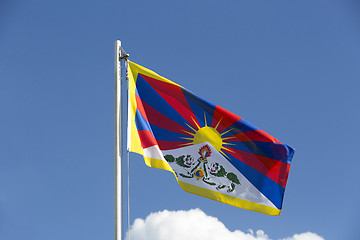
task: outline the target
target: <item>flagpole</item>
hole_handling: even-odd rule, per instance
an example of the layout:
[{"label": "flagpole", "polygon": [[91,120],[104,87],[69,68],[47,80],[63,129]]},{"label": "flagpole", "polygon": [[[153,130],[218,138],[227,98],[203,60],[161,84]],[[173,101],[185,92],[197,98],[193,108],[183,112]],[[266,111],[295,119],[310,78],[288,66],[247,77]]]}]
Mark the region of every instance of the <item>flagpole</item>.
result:
[{"label": "flagpole", "polygon": [[123,238],[122,228],[123,218],[122,209],[123,211],[123,200],[122,175],[123,157],[122,140],[123,136],[122,129],[122,114],[123,110],[122,91],[122,79],[123,75],[122,68],[122,61],[124,58],[126,67],[127,67],[127,59],[129,55],[125,52],[121,46],[121,41],[116,39],[115,46],[115,240],[122,240]]},{"label": "flagpole", "polygon": [[122,154],[121,147],[121,58],[121,41],[116,39],[115,46],[115,240],[122,240],[122,216],[121,212],[122,208],[122,190],[121,192],[122,187],[121,170],[122,172],[121,163],[121,152]]}]

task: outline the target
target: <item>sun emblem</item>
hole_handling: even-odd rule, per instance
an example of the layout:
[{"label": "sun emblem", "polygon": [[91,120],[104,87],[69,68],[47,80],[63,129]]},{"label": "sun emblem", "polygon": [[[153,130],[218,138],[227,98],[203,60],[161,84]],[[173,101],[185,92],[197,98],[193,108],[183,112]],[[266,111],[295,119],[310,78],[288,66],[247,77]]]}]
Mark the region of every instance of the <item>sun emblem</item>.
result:
[{"label": "sun emblem", "polygon": [[[194,119],[195,126],[196,124],[196,129],[194,128],[188,124],[187,125],[193,132],[186,131],[186,134],[187,133],[193,136],[192,138],[186,137],[182,137],[182,138],[187,140],[191,140],[191,142],[182,145],[184,146],[200,144],[205,142],[209,142],[211,145],[213,147],[219,152],[226,156],[226,155],[222,150],[224,149],[228,151],[232,151],[230,149],[223,145],[233,145],[235,144],[228,143],[225,141],[233,137],[223,137],[223,135],[227,133],[233,129],[230,129],[220,134],[217,129],[221,121],[221,119],[214,128],[207,125],[207,122],[205,113],[204,112],[205,125],[204,127],[200,127]],[[199,154],[204,158],[210,156],[211,152],[210,148],[208,146],[207,150],[203,149],[204,153],[210,154],[208,156],[204,155],[199,150]]]}]

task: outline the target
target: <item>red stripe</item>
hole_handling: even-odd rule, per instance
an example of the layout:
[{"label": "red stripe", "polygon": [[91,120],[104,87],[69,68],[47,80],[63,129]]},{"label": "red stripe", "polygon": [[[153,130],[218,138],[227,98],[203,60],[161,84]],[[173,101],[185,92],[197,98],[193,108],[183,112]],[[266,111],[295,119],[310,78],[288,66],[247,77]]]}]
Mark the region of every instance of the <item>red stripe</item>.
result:
[{"label": "red stripe", "polygon": [[286,188],[286,184],[290,167],[290,164],[289,164],[269,158],[246,152],[231,148],[229,150],[223,149],[222,150],[227,153],[248,165],[258,171],[265,175],[282,186]]},{"label": "red stripe", "polygon": [[185,144],[190,142],[182,141],[169,141],[161,140],[157,140],[158,145],[161,150],[167,150],[176,149],[182,147],[184,147],[184,143]]},{"label": "red stripe", "polygon": [[146,103],[144,101],[142,104],[144,111],[147,116],[149,120],[148,121],[149,123],[161,128],[187,136],[192,136],[184,131],[188,131],[188,130],[182,126],[166,116],[160,112],[156,110]]},{"label": "red stripe", "polygon": [[[226,129],[234,123],[242,119],[242,118],[221,107],[217,105],[215,109],[211,126],[214,128],[217,127],[216,128],[219,133],[223,132]],[[216,127],[216,126],[219,122],[219,125]]]},{"label": "red stripe", "polygon": [[152,146],[157,145],[157,143],[152,133],[148,130],[140,130],[138,132],[140,139],[142,148],[147,148]]},{"label": "red stripe", "polygon": [[136,93],[135,96],[137,107],[137,109],[145,119],[147,122],[148,120],[146,113],[144,109],[142,100],[140,98]]},{"label": "red stripe", "polygon": [[226,141],[252,141],[267,142],[280,143],[280,144],[282,143],[264,131],[262,130],[252,130],[254,131],[250,131],[234,135],[233,135],[225,140]]},{"label": "red stripe", "polygon": [[160,96],[180,114],[191,126],[197,129],[196,125],[194,121],[199,125],[199,124],[191,108],[182,92],[181,87],[174,84],[172,84],[155,79],[144,75],[141,75],[153,88]]}]

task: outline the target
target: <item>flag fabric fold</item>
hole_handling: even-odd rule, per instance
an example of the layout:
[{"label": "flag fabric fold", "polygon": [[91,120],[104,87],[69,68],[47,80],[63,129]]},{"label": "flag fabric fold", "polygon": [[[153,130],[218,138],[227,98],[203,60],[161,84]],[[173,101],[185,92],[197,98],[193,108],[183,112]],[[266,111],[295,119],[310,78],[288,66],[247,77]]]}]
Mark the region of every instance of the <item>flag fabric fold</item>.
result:
[{"label": "flag fabric fold", "polygon": [[284,193],[294,149],[287,145],[280,142],[275,138],[236,115],[219,106],[208,101],[152,71],[130,61],[128,68],[129,82],[128,150],[143,155],[145,162],[148,166],[167,170],[173,172],[180,186],[185,191],[238,207],[272,215],[279,215],[281,211]]}]

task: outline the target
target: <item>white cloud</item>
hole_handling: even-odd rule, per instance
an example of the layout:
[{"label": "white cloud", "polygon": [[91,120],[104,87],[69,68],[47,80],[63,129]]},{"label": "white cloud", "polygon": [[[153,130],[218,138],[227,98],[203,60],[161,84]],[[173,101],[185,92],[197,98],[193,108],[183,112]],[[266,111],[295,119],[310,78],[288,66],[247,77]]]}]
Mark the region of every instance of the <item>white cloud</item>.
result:
[{"label": "white cloud", "polygon": [[[226,239],[227,240],[272,240],[261,230],[259,230],[254,233],[251,229],[248,234],[238,230],[232,232],[225,227],[225,225],[216,218],[206,215],[201,209],[194,209],[187,211],[169,211],[165,210],[160,212],[152,213],[144,219],[136,219],[131,227],[130,232],[131,240],[193,240],[191,239],[197,240],[201,239],[212,240]],[[282,239],[283,240],[323,240],[325,239],[314,233],[306,232],[307,233],[296,234],[291,237]]]},{"label": "white cloud", "polygon": [[309,232],[305,232],[307,233],[295,234],[291,237],[283,239],[284,240],[324,240],[324,238],[314,233]]}]

